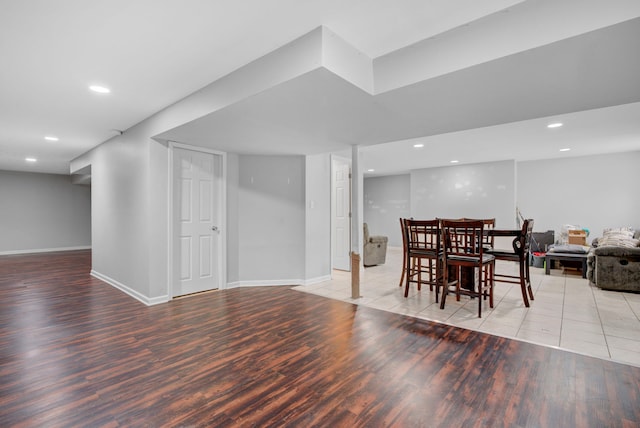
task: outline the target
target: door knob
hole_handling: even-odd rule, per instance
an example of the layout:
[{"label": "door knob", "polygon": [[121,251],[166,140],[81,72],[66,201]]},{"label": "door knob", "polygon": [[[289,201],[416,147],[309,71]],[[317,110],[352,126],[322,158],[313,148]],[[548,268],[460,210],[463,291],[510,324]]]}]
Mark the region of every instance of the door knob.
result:
[{"label": "door knob", "polygon": [[216,226],[212,226],[211,229],[213,231],[218,231],[218,227]]}]

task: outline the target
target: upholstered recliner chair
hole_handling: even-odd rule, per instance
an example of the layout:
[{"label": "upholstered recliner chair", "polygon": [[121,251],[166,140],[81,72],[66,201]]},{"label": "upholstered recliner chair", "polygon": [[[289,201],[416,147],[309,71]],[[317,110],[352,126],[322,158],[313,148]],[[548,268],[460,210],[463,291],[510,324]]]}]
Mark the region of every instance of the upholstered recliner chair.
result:
[{"label": "upholstered recliner chair", "polygon": [[621,291],[640,292],[640,230],[633,230],[629,228],[621,228],[617,229],[605,229],[603,237],[597,238],[593,240],[591,249],[588,254],[587,263],[587,278],[598,287],[603,289]]},{"label": "upholstered recliner chair", "polygon": [[364,231],[363,236],[364,240],[363,249],[364,256],[363,257],[363,262],[364,266],[371,266],[383,264],[385,263],[387,249],[388,237],[384,236],[370,236],[367,223],[364,223]]}]

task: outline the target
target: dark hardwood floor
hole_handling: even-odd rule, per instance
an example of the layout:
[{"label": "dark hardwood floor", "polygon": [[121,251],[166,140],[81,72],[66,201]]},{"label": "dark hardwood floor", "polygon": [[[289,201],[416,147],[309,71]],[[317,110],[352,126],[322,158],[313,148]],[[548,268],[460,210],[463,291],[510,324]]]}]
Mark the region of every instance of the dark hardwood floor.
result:
[{"label": "dark hardwood floor", "polygon": [[499,426],[534,427],[640,427],[640,368],[633,367],[367,308],[280,287],[241,288],[202,294],[149,308],[90,275],[90,252],[70,252],[0,257],[0,427],[274,426],[425,427]]}]

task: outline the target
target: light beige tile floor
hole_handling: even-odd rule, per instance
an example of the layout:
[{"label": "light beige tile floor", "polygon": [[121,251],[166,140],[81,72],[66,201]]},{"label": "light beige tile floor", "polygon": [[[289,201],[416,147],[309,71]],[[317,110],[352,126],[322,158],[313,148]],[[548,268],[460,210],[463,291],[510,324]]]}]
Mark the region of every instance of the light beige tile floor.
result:
[{"label": "light beige tile floor", "polygon": [[[550,275],[545,275],[543,269],[531,267],[532,284],[535,299],[528,309],[524,306],[519,285],[497,282],[494,291],[494,308],[490,309],[487,300],[482,309],[482,318],[477,317],[477,301],[462,295],[460,303],[450,294],[442,311],[435,302],[435,294],[425,286],[420,292],[412,284],[408,298],[404,298],[404,288],[398,287],[401,271],[402,249],[389,246],[385,265],[366,268],[361,275],[360,297],[356,299],[351,298],[351,272],[334,271],[332,280],[311,285],[294,287],[298,290],[361,305],[515,339],[553,347],[636,366],[640,366],[640,294],[609,291],[602,290],[592,285],[578,273],[553,268]],[[517,264],[499,261],[496,266],[496,272],[517,273]]]}]

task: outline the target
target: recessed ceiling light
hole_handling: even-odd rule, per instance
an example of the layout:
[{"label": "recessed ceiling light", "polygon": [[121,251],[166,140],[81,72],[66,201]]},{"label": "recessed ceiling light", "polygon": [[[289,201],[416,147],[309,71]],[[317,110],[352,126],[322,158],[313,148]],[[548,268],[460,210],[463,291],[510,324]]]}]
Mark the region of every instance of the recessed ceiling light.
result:
[{"label": "recessed ceiling light", "polygon": [[37,159],[32,157],[29,157],[25,158],[25,161],[30,162],[36,162],[37,160]]},{"label": "recessed ceiling light", "polygon": [[89,89],[95,92],[104,94],[109,93],[112,91],[108,88],[103,86],[97,85],[92,85],[88,87],[90,88]]},{"label": "recessed ceiling light", "polygon": [[459,163],[459,160],[451,160],[450,163]]},{"label": "recessed ceiling light", "polygon": [[563,148],[558,151],[562,152],[566,152],[572,150],[569,148]]},{"label": "recessed ceiling light", "polygon": [[374,169],[368,169],[367,172],[373,172],[376,170]]},{"label": "recessed ceiling light", "polygon": [[424,144],[420,143],[416,144],[414,144],[413,147],[416,148],[423,148],[424,146]]},{"label": "recessed ceiling light", "polygon": [[54,136],[44,136],[45,140],[52,141],[59,141],[59,138]]},{"label": "recessed ceiling light", "polygon": [[547,125],[547,128],[553,129],[554,128],[558,128],[563,126],[563,123],[559,122],[555,122]]}]

